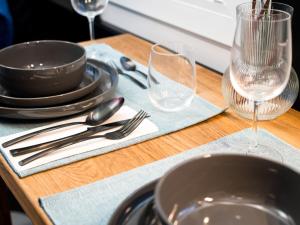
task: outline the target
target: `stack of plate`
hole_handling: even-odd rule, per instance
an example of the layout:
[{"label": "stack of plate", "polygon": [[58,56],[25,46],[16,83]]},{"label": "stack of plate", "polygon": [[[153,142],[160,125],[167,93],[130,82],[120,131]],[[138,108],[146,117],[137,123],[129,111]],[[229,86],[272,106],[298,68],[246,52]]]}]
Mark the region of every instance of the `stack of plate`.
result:
[{"label": "stack of plate", "polygon": [[161,221],[158,219],[154,203],[154,191],[157,184],[158,180],[156,180],[143,186],[134,192],[129,196],[120,204],[111,217],[108,225],[162,225]]},{"label": "stack of plate", "polygon": [[[259,157],[245,156],[238,154],[204,154],[199,157],[193,157],[172,167],[158,179],[139,188],[122,201],[110,218],[108,225],[213,225],[237,224],[250,225],[256,224],[263,225],[289,225],[300,224],[299,208],[300,194],[300,174],[292,168],[277,162]],[[126,177],[133,183],[143,176],[137,171]],[[118,196],[116,192],[112,197]]]},{"label": "stack of plate", "polygon": [[118,81],[118,77],[116,71],[106,64],[92,59],[88,59],[87,62],[84,76],[79,86],[73,90],[62,94],[42,97],[26,97],[14,96],[8,92],[5,88],[0,85],[0,117],[20,119],[41,119],[56,118],[71,115],[85,111],[94,107],[103,101],[113,97],[115,93]]}]

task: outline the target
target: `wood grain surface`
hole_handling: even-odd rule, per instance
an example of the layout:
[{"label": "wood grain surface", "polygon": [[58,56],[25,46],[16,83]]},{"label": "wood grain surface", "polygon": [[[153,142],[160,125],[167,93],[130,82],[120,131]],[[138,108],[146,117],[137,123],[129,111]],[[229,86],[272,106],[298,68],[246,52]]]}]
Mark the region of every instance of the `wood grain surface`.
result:
[{"label": "wood grain surface", "polygon": [[[121,172],[126,171],[150,162],[176,154],[189,149],[212,141],[232,133],[251,126],[251,122],[238,117],[230,109],[224,113],[206,121],[179,131],[147,141],[103,155],[91,158],[40,173],[21,179],[18,178],[10,168],[2,157],[0,157],[0,174],[4,181],[20,203],[34,224],[52,224],[38,203],[38,198],[57,193],[94,182]],[[81,43],[84,45],[95,43],[105,43],[120,51],[129,57],[147,66],[147,63],[151,44],[143,40],[128,34]],[[260,127],[263,127],[293,146],[300,148],[300,112],[291,109],[287,113],[272,121],[258,123]],[[197,93],[204,98],[221,107],[225,107],[221,91],[221,76],[210,70],[201,66],[197,66]]]}]

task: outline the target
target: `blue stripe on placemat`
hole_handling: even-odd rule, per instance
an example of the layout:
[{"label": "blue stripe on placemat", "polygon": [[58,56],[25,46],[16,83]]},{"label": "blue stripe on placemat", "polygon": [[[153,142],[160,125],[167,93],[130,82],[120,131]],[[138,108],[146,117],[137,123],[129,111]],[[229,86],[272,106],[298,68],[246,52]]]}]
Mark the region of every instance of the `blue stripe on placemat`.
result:
[{"label": "blue stripe on placemat", "polygon": [[[90,225],[106,225],[110,217],[119,204],[131,193],[138,188],[145,184],[158,178],[166,172],[169,168],[190,158],[199,156],[204,154],[221,153],[245,154],[246,148],[250,141],[250,134],[251,130],[247,129],[241,131],[185,152],[146,165],[102,180],[97,182],[47,197],[40,198],[40,205],[55,225],[75,225],[79,224]],[[297,149],[286,143],[264,130],[259,130],[260,143],[264,145],[272,144],[282,155],[286,164],[300,172],[300,153]]]},{"label": "blue stripe on placemat", "polygon": [[[172,113],[168,113],[160,111],[153,106],[148,98],[147,91],[138,87],[126,78],[120,77],[117,91],[119,96],[125,96],[125,104],[136,110],[142,109],[151,115],[150,120],[154,122],[158,127],[160,131],[153,133],[113,145],[83,153],[51,162],[43,165],[19,172],[15,171],[21,178],[32,174],[80,160],[90,157],[102,154],[124,147],[147,140],[176,131],[208,119],[222,112],[223,110],[219,108],[198,96],[193,101],[190,107],[181,111]],[[27,123],[11,123],[11,121],[0,121],[1,123],[0,135],[3,136],[40,126],[43,124]],[[87,51],[96,48],[100,54],[98,59],[103,60],[114,59],[117,63],[122,54],[106,45],[94,45],[88,47]],[[146,72],[147,68],[139,64],[138,65],[139,69]]]}]

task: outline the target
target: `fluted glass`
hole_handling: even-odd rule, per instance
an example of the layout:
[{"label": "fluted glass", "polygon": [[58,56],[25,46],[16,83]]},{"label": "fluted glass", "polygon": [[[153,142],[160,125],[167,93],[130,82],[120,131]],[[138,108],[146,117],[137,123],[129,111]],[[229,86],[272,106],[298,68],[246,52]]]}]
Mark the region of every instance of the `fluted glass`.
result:
[{"label": "fluted glass", "polygon": [[[289,82],[290,76],[292,57],[291,24],[291,12],[272,7],[263,8],[250,2],[241,4],[237,6],[236,17],[236,26],[233,44],[231,52],[231,59],[229,69],[229,73],[230,81],[233,87],[238,94],[247,100],[247,102],[252,101],[253,114],[252,116],[253,142],[249,147],[248,153],[262,153],[258,141],[257,122],[260,109],[263,103],[279,96],[284,90]],[[277,154],[277,158],[282,161],[282,157],[278,152],[268,153],[268,148],[263,149],[266,154]]]},{"label": "fluted glass", "polygon": [[[258,109],[258,120],[270,120],[274,119],[288,111],[293,105],[297,98],[299,91],[299,82],[296,71],[292,67],[289,81],[283,92],[278,96],[272,99],[262,102],[261,103]],[[239,115],[244,118],[248,119],[252,119],[253,113],[253,101],[242,96],[234,89],[230,81],[229,72],[228,68],[223,75],[222,80],[222,93],[227,104],[231,108]]]}]

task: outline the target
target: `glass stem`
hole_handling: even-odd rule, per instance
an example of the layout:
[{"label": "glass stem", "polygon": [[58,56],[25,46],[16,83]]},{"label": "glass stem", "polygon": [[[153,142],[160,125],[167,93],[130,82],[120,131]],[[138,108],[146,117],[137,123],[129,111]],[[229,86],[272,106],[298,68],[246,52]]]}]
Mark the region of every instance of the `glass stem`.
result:
[{"label": "glass stem", "polygon": [[254,102],[253,119],[252,129],[253,131],[253,146],[251,147],[256,148],[258,145],[258,125],[257,127],[258,119],[258,110],[259,102],[255,101]]},{"label": "glass stem", "polygon": [[88,17],[89,25],[90,39],[93,40],[95,39],[94,25],[94,21],[95,17]]}]

